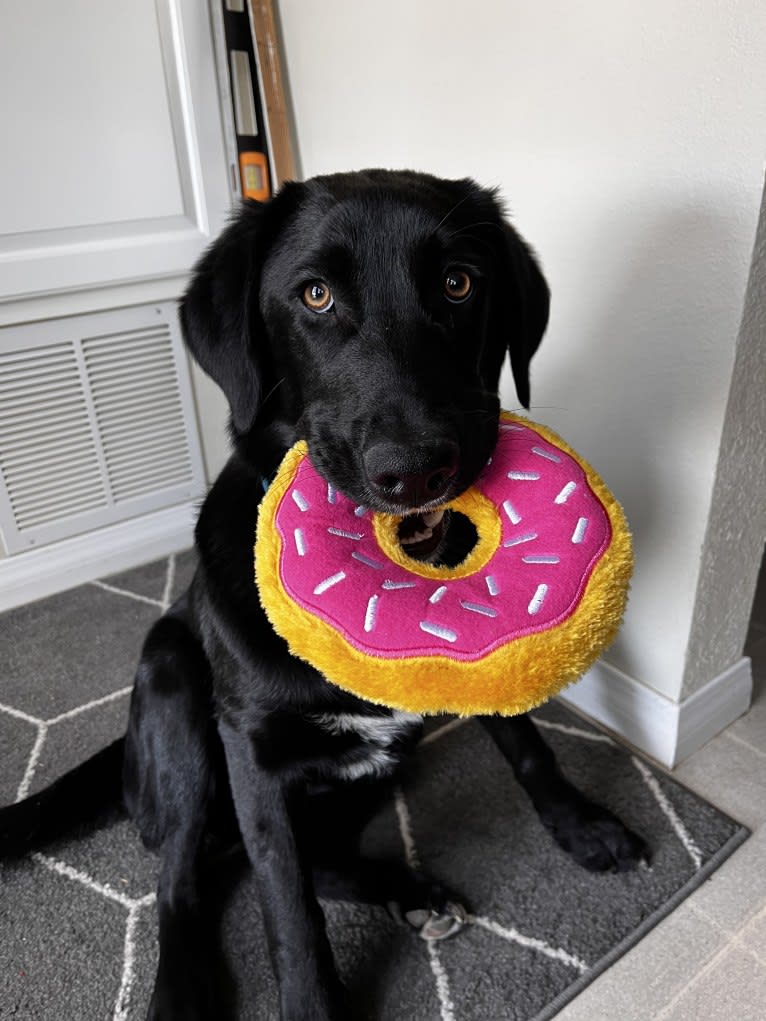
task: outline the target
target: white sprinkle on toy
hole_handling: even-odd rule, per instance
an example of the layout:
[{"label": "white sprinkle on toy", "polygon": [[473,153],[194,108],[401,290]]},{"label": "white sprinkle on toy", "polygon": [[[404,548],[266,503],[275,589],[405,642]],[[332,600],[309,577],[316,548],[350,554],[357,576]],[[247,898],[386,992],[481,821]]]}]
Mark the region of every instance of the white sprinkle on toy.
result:
[{"label": "white sprinkle on toy", "polygon": [[562,458],[544,449],[537,446],[531,448],[533,453],[555,463],[560,463]]},{"label": "white sprinkle on toy", "polygon": [[383,565],[362,553],[354,550],[351,554],[352,558],[372,568],[380,570]]},{"label": "white sprinkle on toy", "polygon": [[303,495],[296,489],[294,489],[291,494],[295,503],[302,512],[308,511],[310,505]]},{"label": "white sprinkle on toy", "polygon": [[522,520],[520,515],[511,503],[509,499],[503,502],[503,508],[512,524],[516,525]]},{"label": "white sprinkle on toy", "polygon": [[580,517],[574,531],[571,539],[572,543],[579,544],[583,541],[588,524],[588,517]]},{"label": "white sprinkle on toy", "polygon": [[577,486],[574,481],[570,481],[564,486],[555,498],[554,503],[559,505],[564,504],[572,493],[576,490]]},{"label": "white sprinkle on toy", "polygon": [[446,627],[426,621],[420,621],[419,625],[421,630],[452,643],[457,640],[457,633]]},{"label": "white sprinkle on toy", "polygon": [[488,617],[496,617],[498,613],[497,609],[468,601],[461,600],[461,606],[467,610]]},{"label": "white sprinkle on toy", "polygon": [[296,528],[294,531],[294,537],[296,549],[299,556],[303,557],[306,552],[306,541],[302,529]]},{"label": "white sprinkle on toy", "polygon": [[333,527],[328,527],[328,533],[345,538],[353,540],[360,540],[364,537],[362,533],[356,533]]},{"label": "white sprinkle on toy", "polygon": [[447,586],[443,585],[437,588],[429,598],[429,603],[434,604],[438,603],[443,597],[447,591]]},{"label": "white sprinkle on toy", "polygon": [[376,620],[379,595],[373,594],[368,601],[365,615],[364,626],[364,631],[368,633],[374,630]]},{"label": "white sprinkle on toy", "polygon": [[541,608],[547,594],[548,588],[548,584],[539,584],[534,595],[528,606],[528,613],[531,615],[537,614]]},{"label": "white sprinkle on toy", "polygon": [[531,532],[508,540],[503,544],[504,548],[508,548],[537,539],[537,533]]},{"label": "white sprinkle on toy", "polygon": [[313,591],[315,595],[321,595],[330,588],[342,581],[346,576],[344,571],[340,571],[317,584]]}]

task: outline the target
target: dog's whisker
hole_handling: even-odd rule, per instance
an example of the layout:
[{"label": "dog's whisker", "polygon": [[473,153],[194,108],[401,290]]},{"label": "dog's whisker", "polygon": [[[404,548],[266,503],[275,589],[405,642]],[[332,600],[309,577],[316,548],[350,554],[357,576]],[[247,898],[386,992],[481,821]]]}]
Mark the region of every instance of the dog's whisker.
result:
[{"label": "dog's whisker", "polygon": [[491,221],[478,221],[457,229],[447,236],[446,240],[453,240],[456,238],[463,238],[474,241],[478,243],[486,243],[486,240],[471,234],[469,232],[478,227],[486,227],[503,232],[502,226]]},{"label": "dog's whisker", "polygon": [[441,227],[458,209],[468,201],[470,195],[466,194],[463,198],[458,201],[442,218],[431,233],[430,237],[433,237]]},{"label": "dog's whisker", "polygon": [[262,399],[261,403],[261,407],[265,406],[265,405],[269,399],[278,389],[286,380],[286,377],[282,377],[269,391],[266,396]]}]

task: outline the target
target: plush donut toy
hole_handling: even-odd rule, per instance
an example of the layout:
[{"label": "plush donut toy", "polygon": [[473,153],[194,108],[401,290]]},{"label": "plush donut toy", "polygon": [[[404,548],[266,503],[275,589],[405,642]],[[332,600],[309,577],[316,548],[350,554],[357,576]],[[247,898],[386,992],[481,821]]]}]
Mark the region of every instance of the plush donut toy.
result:
[{"label": "plush donut toy", "polygon": [[[275,630],[286,639],[292,653],[316,666],[331,682],[367,700],[411,713],[514,714],[533,708],[582,675],[614,637],[622,619],[632,567],[631,539],[621,507],[592,468],[549,429],[504,411],[494,454],[473,486],[445,507],[466,516],[474,524],[479,539],[458,567],[435,566],[410,557],[400,531],[404,519],[359,507],[333,488],[314,470],[303,441],[288,451],[260,506],[255,550],[256,576],[261,602]],[[429,533],[439,514],[420,517],[418,527]]]}]

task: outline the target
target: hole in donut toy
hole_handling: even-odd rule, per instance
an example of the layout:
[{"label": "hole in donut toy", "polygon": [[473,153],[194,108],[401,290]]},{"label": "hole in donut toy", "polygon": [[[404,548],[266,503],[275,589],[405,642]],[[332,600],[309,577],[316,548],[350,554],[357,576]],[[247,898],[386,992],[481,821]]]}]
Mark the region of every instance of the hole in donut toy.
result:
[{"label": "hole in donut toy", "polygon": [[479,538],[477,528],[466,515],[456,510],[447,510],[407,516],[400,521],[397,533],[402,551],[411,559],[422,562],[428,561],[436,565],[447,567],[455,567],[462,563],[476,546]]}]

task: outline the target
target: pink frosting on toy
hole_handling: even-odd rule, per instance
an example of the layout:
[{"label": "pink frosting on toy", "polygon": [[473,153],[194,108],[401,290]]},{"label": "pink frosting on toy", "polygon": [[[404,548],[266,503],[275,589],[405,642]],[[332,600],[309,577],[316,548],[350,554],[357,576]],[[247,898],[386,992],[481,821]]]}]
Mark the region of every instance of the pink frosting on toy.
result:
[{"label": "pink frosting on toy", "polygon": [[390,560],[377,544],[370,512],[333,490],[305,457],[277,509],[276,524],[282,539],[280,574],[285,590],[296,603],[337,629],[353,646],[370,655],[391,658],[439,654],[462,660],[476,660],[515,638],[549,629],[567,618],[579,603],[592,569],[611,542],[609,518],[578,463],[535,431],[533,426],[501,423],[498,443],[492,458],[474,485],[498,508],[503,536],[494,557],[483,568],[468,577],[442,580],[426,578],[410,573]]}]

